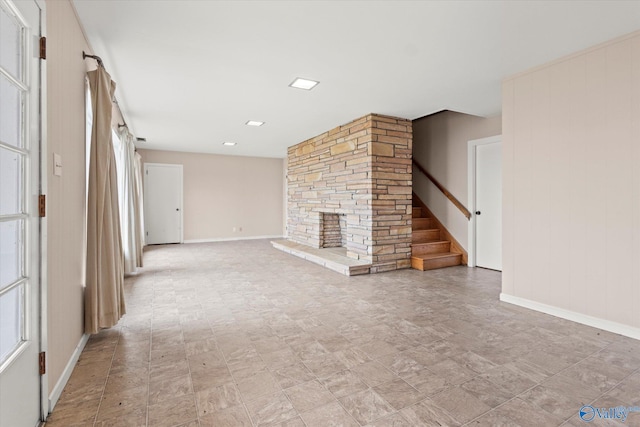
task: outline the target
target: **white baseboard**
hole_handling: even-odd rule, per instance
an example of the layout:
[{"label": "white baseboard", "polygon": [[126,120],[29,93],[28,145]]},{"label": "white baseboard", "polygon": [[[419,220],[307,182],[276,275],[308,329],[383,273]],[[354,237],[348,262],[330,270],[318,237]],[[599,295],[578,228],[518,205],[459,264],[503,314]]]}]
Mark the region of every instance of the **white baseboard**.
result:
[{"label": "white baseboard", "polygon": [[184,240],[184,244],[197,243],[211,243],[215,242],[236,241],[248,240],[271,239],[280,239],[284,237],[281,235],[267,235],[263,236],[253,236],[245,237],[223,238],[197,239]]},{"label": "white baseboard", "polygon": [[89,339],[90,335],[88,334],[83,334],[80,340],[65,367],[58,381],[49,396],[49,412],[50,414],[53,410],[77,363],[79,358]]},{"label": "white baseboard", "polygon": [[500,301],[506,302],[512,304],[537,311],[568,320],[632,338],[640,340],[640,329],[627,325],[607,320],[564,309],[523,298],[501,293],[500,296]]}]

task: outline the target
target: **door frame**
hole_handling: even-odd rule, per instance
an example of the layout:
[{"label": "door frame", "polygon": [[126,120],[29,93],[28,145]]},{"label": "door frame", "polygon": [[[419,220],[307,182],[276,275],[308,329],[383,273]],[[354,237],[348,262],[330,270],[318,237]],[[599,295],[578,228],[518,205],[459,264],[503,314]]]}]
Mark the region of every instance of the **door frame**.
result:
[{"label": "door frame", "polygon": [[[36,67],[29,66],[27,70],[30,82],[37,81],[37,93],[33,95],[30,88],[30,98],[34,99],[36,104],[25,112],[28,121],[26,135],[29,140],[30,164],[25,168],[29,171],[25,176],[25,182],[29,185],[26,203],[32,207],[28,211],[36,211],[39,195],[47,195],[47,84],[47,70],[46,61],[42,58],[38,58]],[[28,219],[29,227],[37,228],[35,239],[29,236],[33,233],[27,229],[27,250],[24,254],[26,265],[37,265],[36,274],[31,277],[32,287],[38,290],[37,302],[29,310],[37,314],[37,320],[33,319],[37,324],[33,341],[38,348],[39,353],[46,353],[48,348],[47,271],[47,222],[46,213],[40,217],[36,214]],[[33,25],[28,32],[24,42],[31,47],[26,51],[31,54],[39,52],[40,37],[46,37],[46,7],[45,0],[31,0],[39,10],[37,22],[28,22]],[[38,415],[41,422],[45,421],[49,413],[48,378],[48,364],[45,360],[44,374],[39,375]],[[8,7],[22,19],[27,20],[15,3],[15,0],[7,0]],[[33,322],[29,313],[26,320],[27,326]],[[31,299],[31,292],[26,291],[27,300]],[[34,133],[34,126],[37,122],[37,131]],[[34,176],[36,170],[38,175]]]},{"label": "door frame", "polygon": [[[146,194],[147,182],[146,176],[148,175],[148,166],[168,167],[180,169],[180,212],[180,244],[184,244],[184,207],[183,209],[184,201],[184,173],[182,164],[173,164],[159,163],[145,162],[143,165],[144,174],[143,175],[143,195]],[[145,240],[144,244],[147,245],[147,231],[145,226],[144,235]]]},{"label": "door frame", "polygon": [[[47,354],[48,350],[48,250],[48,221],[46,215],[40,218],[40,226],[39,235],[40,243],[39,247],[40,257],[39,279],[40,289],[40,352]],[[40,195],[48,195],[48,168],[47,156],[48,152],[47,135],[47,65],[46,60],[39,59],[39,75],[40,125],[39,161],[40,177]],[[50,409],[48,363],[45,359],[45,374],[41,376],[41,420],[45,421],[49,414]],[[34,0],[40,9],[40,37],[47,37],[46,16],[46,5],[45,0]]]},{"label": "door frame", "polygon": [[496,136],[487,137],[468,141],[468,167],[467,171],[468,183],[468,208],[471,213],[471,217],[468,223],[468,267],[476,267],[476,232],[477,222],[475,213],[476,209],[476,148],[481,145],[485,145],[502,142],[502,135],[494,135]]}]

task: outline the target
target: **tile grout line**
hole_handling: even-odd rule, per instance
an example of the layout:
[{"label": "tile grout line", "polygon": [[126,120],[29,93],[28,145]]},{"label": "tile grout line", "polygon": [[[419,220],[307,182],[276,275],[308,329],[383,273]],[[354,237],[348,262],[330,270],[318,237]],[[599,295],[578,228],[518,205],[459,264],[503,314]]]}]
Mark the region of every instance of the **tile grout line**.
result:
[{"label": "tile grout line", "polygon": [[151,370],[152,356],[153,342],[154,320],[154,306],[156,294],[155,289],[155,284],[152,284],[151,289],[152,296],[151,307],[150,319],[149,332],[149,343],[148,356],[147,371],[148,369],[147,378],[147,398],[146,423],[147,427],[149,426],[149,406],[150,390]]},{"label": "tile grout line", "polygon": [[113,362],[115,358],[115,354],[120,340],[120,329],[118,329],[118,338],[114,347],[113,353],[110,361],[109,368],[107,375],[105,379],[103,389],[101,395],[100,393],[100,398],[94,419],[93,425],[95,426],[98,421],[98,415],[103,402],[104,396],[113,365]]},{"label": "tile grout line", "polygon": [[182,346],[185,353],[185,359],[187,362],[189,380],[191,384],[191,388],[193,392],[193,396],[194,406],[196,410],[196,419],[199,426],[200,426],[200,419],[198,406],[198,402],[192,380],[191,371],[191,366],[189,362],[189,358],[187,352],[187,347],[186,349],[187,344],[184,338],[184,331],[181,318],[179,321],[182,336],[183,346]]},{"label": "tile grout line", "polygon": [[[240,397],[241,403],[250,422],[251,422],[252,426],[256,427],[257,426],[254,422],[253,418],[246,405],[245,398],[237,387],[237,382],[228,364],[227,357],[222,349],[218,345],[217,335],[213,327],[210,322],[209,318],[207,316],[207,322],[212,331],[214,335],[214,339],[216,343],[216,347],[222,356],[225,364],[225,366],[231,377],[233,381],[235,387]],[[198,419],[200,422],[200,417],[198,412]]]}]

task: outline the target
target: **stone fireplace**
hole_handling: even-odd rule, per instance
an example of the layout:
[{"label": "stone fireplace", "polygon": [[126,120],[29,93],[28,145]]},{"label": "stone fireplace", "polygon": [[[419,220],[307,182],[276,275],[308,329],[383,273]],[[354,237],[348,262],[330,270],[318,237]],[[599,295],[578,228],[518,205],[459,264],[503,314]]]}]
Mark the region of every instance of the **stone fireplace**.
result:
[{"label": "stone fireplace", "polygon": [[325,248],[345,247],[347,258],[369,262],[371,273],[410,267],[411,244],[412,190],[412,121],[393,117],[371,114],[338,127],[288,149],[287,184],[288,221],[287,234],[290,241],[318,249]]},{"label": "stone fireplace", "polygon": [[323,248],[342,247],[347,248],[347,228],[346,215],[342,214],[323,212],[321,216],[320,215],[321,221],[320,227],[322,242],[321,247]]}]

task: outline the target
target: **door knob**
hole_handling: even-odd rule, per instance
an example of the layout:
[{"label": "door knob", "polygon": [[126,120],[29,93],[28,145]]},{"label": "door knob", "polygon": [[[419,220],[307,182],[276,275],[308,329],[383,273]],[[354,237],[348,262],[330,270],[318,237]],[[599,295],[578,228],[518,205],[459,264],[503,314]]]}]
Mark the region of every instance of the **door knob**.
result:
[{"label": "door knob", "polygon": [[176,208],[176,211],[179,211],[179,208]]},{"label": "door knob", "polygon": [[481,215],[481,211],[475,211],[476,216],[477,215]]}]

